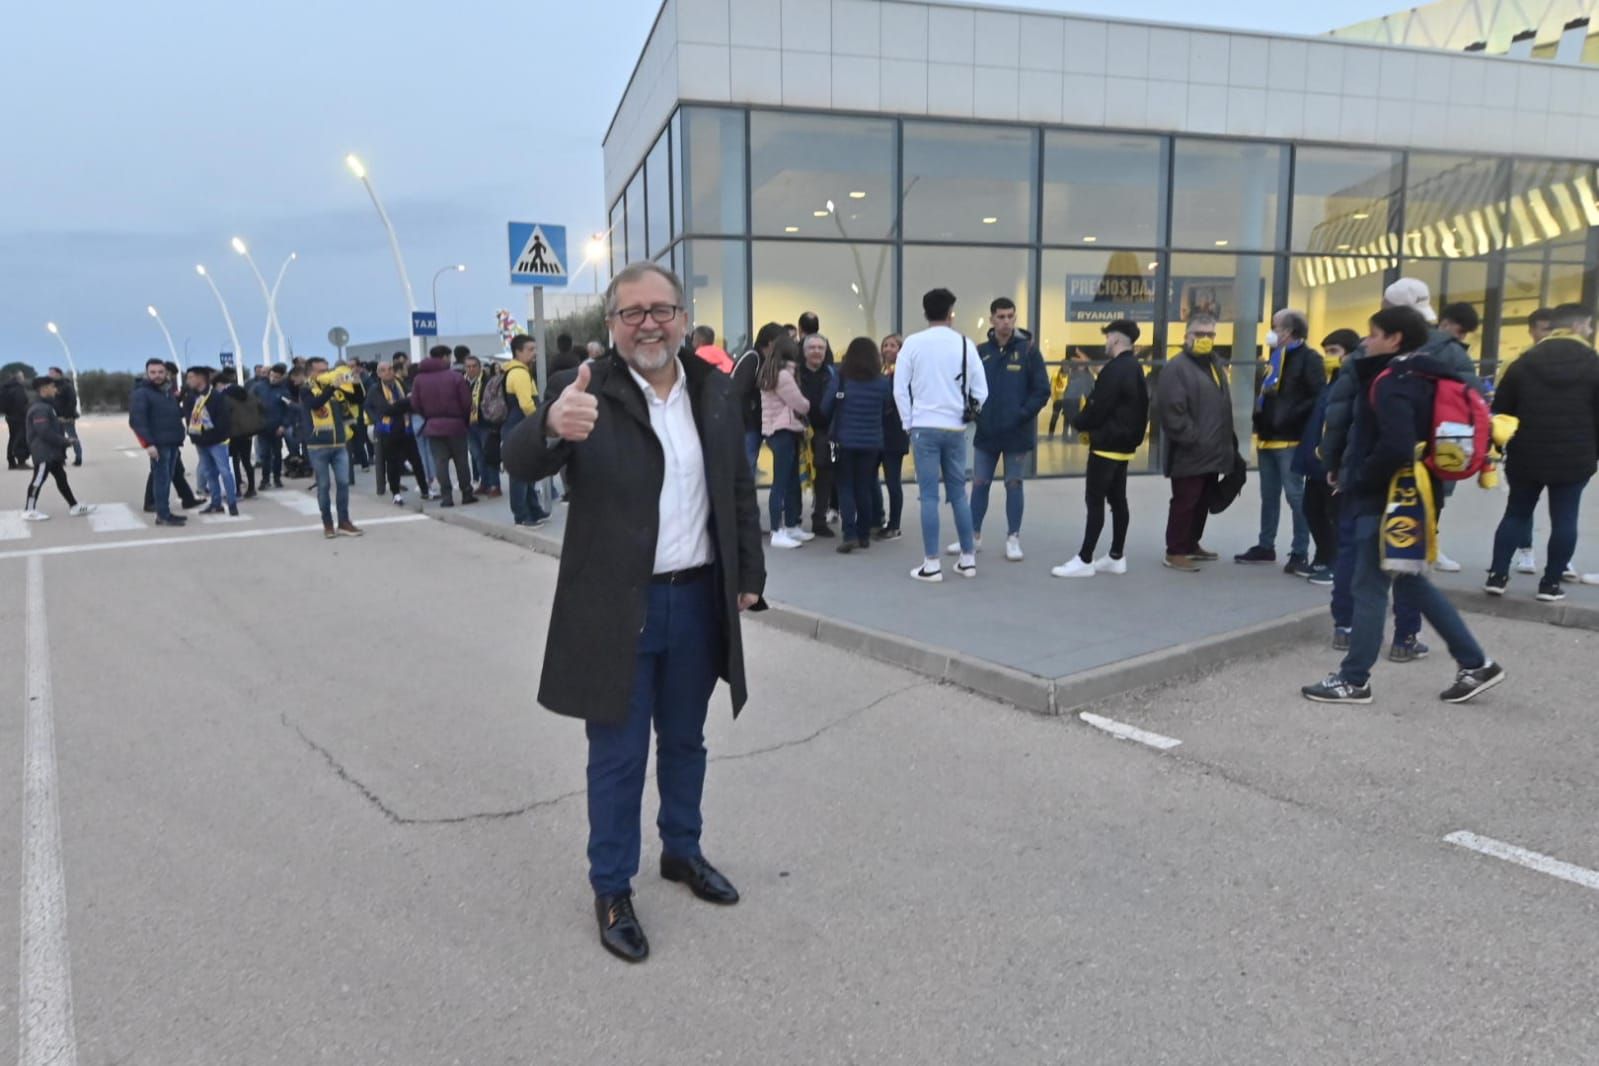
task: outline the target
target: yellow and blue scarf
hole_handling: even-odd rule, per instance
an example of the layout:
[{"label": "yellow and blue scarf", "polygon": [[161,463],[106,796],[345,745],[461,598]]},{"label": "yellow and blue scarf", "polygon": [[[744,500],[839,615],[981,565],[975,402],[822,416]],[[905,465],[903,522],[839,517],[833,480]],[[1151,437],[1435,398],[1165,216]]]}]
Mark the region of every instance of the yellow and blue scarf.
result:
[{"label": "yellow and blue scarf", "polygon": [[1393,574],[1425,574],[1437,559],[1437,530],[1431,477],[1420,457],[1422,447],[1418,447],[1417,457],[1413,463],[1397,472],[1391,480],[1381,528],[1381,570]]}]

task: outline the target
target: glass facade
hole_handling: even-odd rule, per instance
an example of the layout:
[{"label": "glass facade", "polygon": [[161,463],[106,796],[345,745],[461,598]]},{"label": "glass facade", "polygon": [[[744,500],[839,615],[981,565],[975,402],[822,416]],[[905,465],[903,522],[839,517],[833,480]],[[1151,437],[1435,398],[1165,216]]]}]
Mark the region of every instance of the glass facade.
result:
[{"label": "glass facade", "polygon": [[[1325,146],[752,108],[681,107],[611,209],[617,263],[650,255],[675,264],[685,278],[694,322],[713,326],[729,351],[743,347],[760,324],[815,312],[836,350],[853,338],[919,329],[922,292],[939,285],[956,291],[958,324],[974,341],[985,339],[990,300],[1010,296],[1050,366],[1071,380],[1068,407],[1084,391],[1103,356],[1103,324],[1124,316],[1141,324],[1140,353],[1157,384],[1160,364],[1181,348],[1187,315],[1203,307],[1218,316],[1218,351],[1230,361],[1236,425],[1247,440],[1255,376],[1271,311],[1293,305],[1308,313],[1315,342],[1336,328],[1363,330],[1386,285],[1403,274],[1420,277],[1432,287],[1434,306],[1469,301],[1484,317],[1472,351],[1489,367],[1526,347],[1526,318],[1538,307],[1599,297],[1599,172],[1594,164]],[[1038,474],[1080,473],[1087,455],[1050,405],[1039,416]]]}]

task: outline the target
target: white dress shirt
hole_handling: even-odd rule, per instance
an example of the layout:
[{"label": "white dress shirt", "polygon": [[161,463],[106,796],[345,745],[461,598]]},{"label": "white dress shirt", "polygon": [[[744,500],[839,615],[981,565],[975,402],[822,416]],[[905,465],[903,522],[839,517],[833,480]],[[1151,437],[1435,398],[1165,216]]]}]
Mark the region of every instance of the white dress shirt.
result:
[{"label": "white dress shirt", "polygon": [[659,440],[664,458],[664,472],[659,499],[659,522],[653,573],[661,574],[690,569],[713,563],[714,553],[710,535],[710,508],[703,452],[687,391],[687,372],[677,364],[677,378],[666,399],[661,399],[653,386],[629,365],[628,371],[646,399],[651,426]]}]

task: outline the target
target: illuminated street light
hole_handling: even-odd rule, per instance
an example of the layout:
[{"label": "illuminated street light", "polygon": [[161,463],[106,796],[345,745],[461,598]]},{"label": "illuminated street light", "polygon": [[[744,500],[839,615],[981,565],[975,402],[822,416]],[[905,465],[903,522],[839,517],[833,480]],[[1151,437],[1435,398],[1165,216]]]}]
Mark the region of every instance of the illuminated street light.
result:
[{"label": "illuminated street light", "polygon": [[368,193],[386,231],[402,287],[407,308],[406,332],[409,342],[412,366],[419,364],[421,359],[421,338],[413,335],[412,316],[417,309],[412,288],[395,229],[369,178],[366,167],[353,152],[345,156],[345,163],[355,177],[359,179]]}]

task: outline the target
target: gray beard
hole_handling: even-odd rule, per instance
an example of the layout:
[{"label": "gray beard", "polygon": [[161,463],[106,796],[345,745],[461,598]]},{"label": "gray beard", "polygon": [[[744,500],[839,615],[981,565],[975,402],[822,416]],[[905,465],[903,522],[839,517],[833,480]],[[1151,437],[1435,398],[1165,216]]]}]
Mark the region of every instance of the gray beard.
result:
[{"label": "gray beard", "polygon": [[627,356],[627,361],[637,370],[641,372],[651,372],[660,370],[669,365],[675,354],[671,348],[663,346],[660,356],[655,358],[648,357],[637,351]]}]

